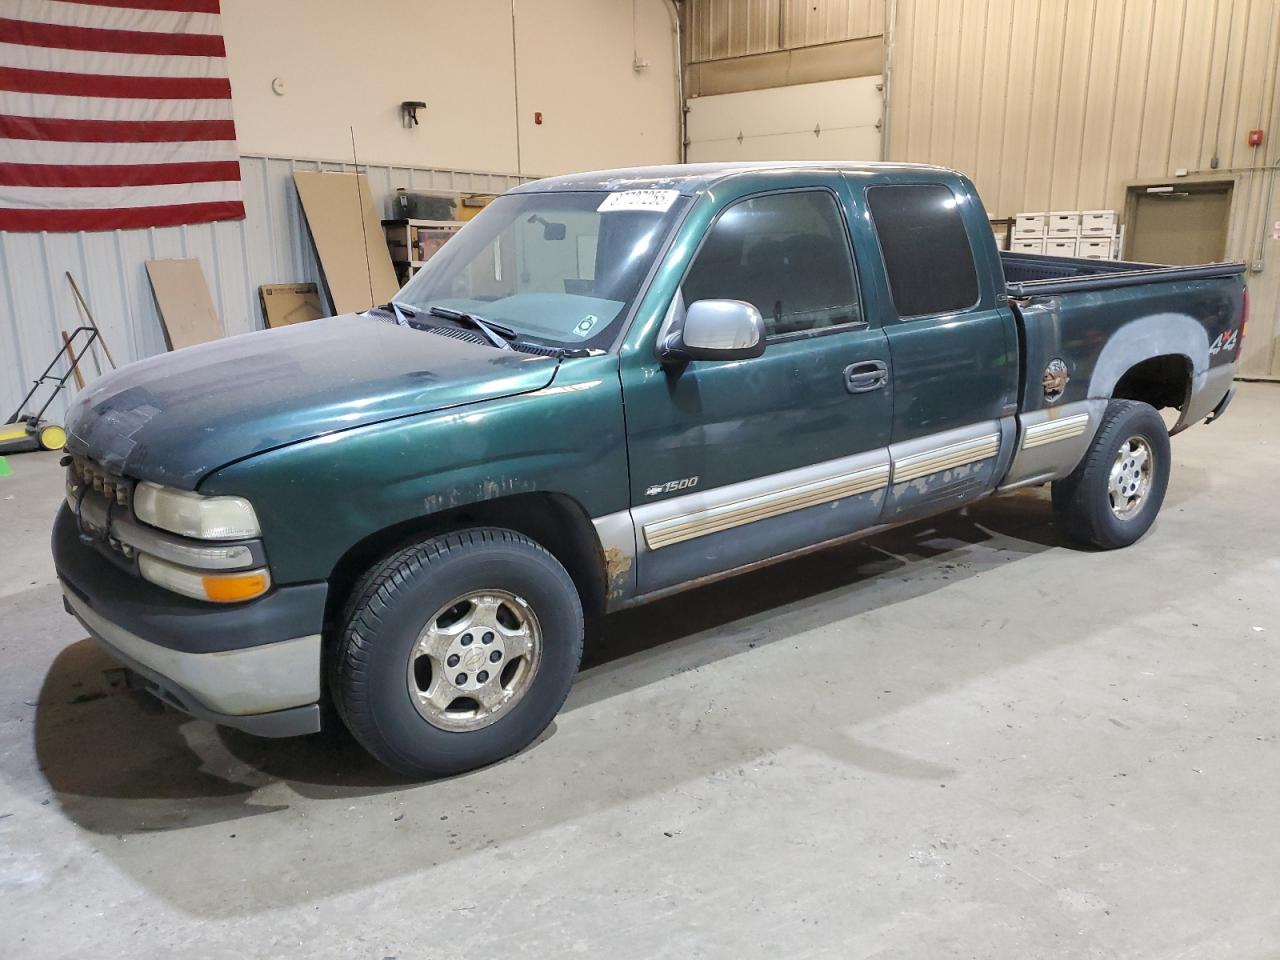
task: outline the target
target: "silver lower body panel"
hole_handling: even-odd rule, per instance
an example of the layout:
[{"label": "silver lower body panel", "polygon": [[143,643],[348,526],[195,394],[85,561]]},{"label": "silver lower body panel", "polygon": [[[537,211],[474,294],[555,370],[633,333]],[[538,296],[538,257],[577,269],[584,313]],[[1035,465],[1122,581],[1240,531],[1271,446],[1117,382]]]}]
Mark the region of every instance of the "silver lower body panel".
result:
[{"label": "silver lower body panel", "polygon": [[153,643],[102,617],[70,591],[64,588],[64,601],[68,609],[104,648],[144,680],[142,686],[170,705],[199,718],[266,736],[289,736],[315,732],[319,727],[321,637],[317,634],[223,652],[193,653],[178,651]]},{"label": "silver lower body panel", "polygon": [[1072,472],[1083,457],[1094,437],[1108,402],[1105,398],[1081,401],[1021,414],[1018,447],[1009,470],[1000,487],[1001,491],[1039,484],[1062,478]]}]

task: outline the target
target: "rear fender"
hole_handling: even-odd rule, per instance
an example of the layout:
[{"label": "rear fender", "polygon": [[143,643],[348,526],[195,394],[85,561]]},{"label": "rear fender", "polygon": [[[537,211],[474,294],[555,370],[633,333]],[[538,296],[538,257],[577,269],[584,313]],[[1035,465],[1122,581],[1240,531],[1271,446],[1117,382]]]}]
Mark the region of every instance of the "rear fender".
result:
[{"label": "rear fender", "polygon": [[[1069,475],[1087,451],[1107,403],[1126,374],[1140,364],[1157,356],[1183,357],[1191,373],[1189,388],[1175,432],[1205,416],[1221,398],[1229,384],[1231,365],[1209,369],[1209,338],[1202,324],[1186,314],[1168,312],[1150,315],[1125,323],[1107,338],[1091,371],[1086,400],[1027,411],[1019,415],[1019,446],[1012,465],[1001,486],[1002,490],[1047,482]],[[1227,370],[1227,378],[1219,391],[1220,370]]]},{"label": "rear fender", "polygon": [[1171,355],[1184,357],[1189,363],[1192,375],[1192,396],[1203,386],[1209,360],[1209,338],[1202,324],[1186,314],[1162,313],[1144,317],[1125,324],[1109,336],[1099,355],[1090,379],[1088,397],[1095,399],[1107,399],[1113,395],[1116,385],[1127,372],[1139,364],[1153,357]]},{"label": "rear fender", "polygon": [[1209,335],[1202,323],[1185,314],[1163,313],[1135,320],[1116,331],[1105,345],[1093,372],[1089,392],[1090,398],[1110,398],[1116,385],[1128,370],[1150,357],[1164,355],[1179,355],[1187,360],[1191,373],[1188,395],[1179,419],[1170,432],[1175,434],[1208,416],[1229,390],[1236,368],[1235,363],[1230,361],[1211,366]]}]

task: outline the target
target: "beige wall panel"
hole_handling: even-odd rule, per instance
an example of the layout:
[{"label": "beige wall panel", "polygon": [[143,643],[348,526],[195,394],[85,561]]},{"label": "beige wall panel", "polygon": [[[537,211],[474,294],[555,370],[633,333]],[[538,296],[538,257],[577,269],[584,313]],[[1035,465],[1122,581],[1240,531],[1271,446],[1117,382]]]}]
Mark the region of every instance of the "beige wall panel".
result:
[{"label": "beige wall panel", "polygon": [[1032,125],[1031,103],[1036,75],[1034,51],[1039,30],[1040,11],[1038,3],[1014,2],[1008,83],[1002,117],[1000,161],[998,167],[998,184],[994,202],[996,211],[1023,209],[1026,181],[1025,161]]},{"label": "beige wall panel", "polygon": [[1249,160],[1244,154],[1250,151],[1237,142],[1237,134],[1248,127],[1242,115],[1246,111],[1242,109],[1245,91],[1253,87],[1256,79],[1246,68],[1251,50],[1256,52],[1260,39],[1256,36],[1260,19],[1258,9],[1267,4],[1237,0],[1231,36],[1231,56],[1228,60],[1220,137],[1222,167],[1233,167],[1246,164]]},{"label": "beige wall panel", "polygon": [[1009,61],[1013,33],[1012,0],[991,0],[987,7],[982,83],[979,87],[981,99],[978,111],[977,161],[971,175],[982,194],[993,198],[997,195],[1002,166],[1002,139],[1004,105],[1007,101],[1010,74]]},{"label": "beige wall panel", "polygon": [[1232,48],[1230,38],[1234,27],[1236,3],[1226,0],[1216,0],[1214,22],[1210,37],[1211,46],[1210,64],[1201,123],[1201,144],[1197,159],[1196,168],[1208,168],[1218,146],[1216,131],[1219,123],[1222,86],[1226,80],[1229,57],[1239,47]]},{"label": "beige wall panel", "polygon": [[1126,0],[1122,30],[1120,60],[1115,89],[1115,104],[1113,113],[1110,155],[1101,159],[1108,164],[1103,196],[1115,200],[1124,183],[1136,176],[1136,161],[1142,130],[1142,122],[1151,49],[1152,22],[1155,12],[1154,0]]},{"label": "beige wall panel", "polygon": [[1135,177],[1163,176],[1168,170],[1170,136],[1173,126],[1174,109],[1184,34],[1184,12],[1189,0],[1154,0],[1147,72],[1143,82],[1143,99],[1138,123],[1139,135],[1133,171]]},{"label": "beige wall panel", "polygon": [[900,160],[910,160],[909,141],[912,107],[911,90],[916,69],[916,59],[911,48],[919,31],[915,28],[915,4],[897,6],[894,34],[886,38],[886,55],[892,63],[892,78],[886,78],[889,91],[890,102],[887,106],[893,113],[888,119],[888,131],[889,143],[887,155]]},{"label": "beige wall panel", "polygon": [[689,36],[687,42],[690,62],[704,62],[882,35],[885,14],[885,0],[688,0],[685,14]]},{"label": "beige wall panel", "polygon": [[1069,209],[1107,209],[1107,184],[1115,122],[1117,79],[1120,69],[1125,13],[1125,4],[1111,0],[1098,0],[1094,9],[1091,61],[1091,75],[1086,97],[1079,158],[1077,168],[1079,180],[1075,202]]},{"label": "beige wall panel", "polygon": [[[1247,375],[1280,377],[1280,241],[1272,236],[1280,214],[1280,82],[1280,0],[897,0],[892,40],[889,158],[951,165],[973,177],[993,217],[1006,217],[1022,210],[1124,208],[1127,188],[1133,182],[1162,182],[1184,167],[1194,179],[1232,179],[1234,186],[1227,255],[1263,266],[1249,275],[1253,309],[1242,369]],[[1265,129],[1266,146],[1254,149],[1245,143],[1249,129]]]},{"label": "beige wall panel", "polygon": [[854,37],[882,35],[884,26],[886,12],[884,0],[866,0],[866,2],[854,4],[850,19],[850,35]]},{"label": "beige wall panel", "polygon": [[[221,16],[240,152],[351,161],[351,127],[355,127],[360,161],[506,171],[516,169],[510,2],[480,0],[464,10],[448,2],[423,5],[422,18],[432,26],[418,37],[416,53],[422,59],[388,56],[357,66],[354,51],[384,48],[392,25],[405,16],[402,6],[393,0],[367,0],[358,16],[343,0],[311,0],[304,16],[297,5],[246,0],[223,0]],[[471,33],[506,44],[506,56],[489,58],[481,68],[470,45],[455,39]],[[400,122],[399,103],[405,100],[428,101],[417,128],[405,129]],[[284,95],[274,94],[271,81],[278,76],[284,83]],[[429,75],[420,64],[433,64]]]},{"label": "beige wall panel", "polygon": [[[417,4],[412,56],[387,54],[359,63],[359,51],[384,50],[407,12],[398,0],[308,0],[304,26],[300,4],[223,0],[221,17],[240,153],[350,161],[352,156],[351,126],[356,134],[360,163],[517,172],[515,71],[512,64],[512,0],[476,0],[468,5],[434,0]],[[519,49],[519,91],[522,173],[544,175],[599,166],[675,161],[678,156],[677,82],[671,16],[664,0],[620,0],[518,0],[515,6]],[[399,104],[406,99],[428,102],[417,127],[402,126]],[[633,52],[651,63],[646,71],[633,70]],[[533,126],[532,111],[543,111],[546,123]],[[283,96],[272,92],[272,80],[284,80]]]},{"label": "beige wall panel", "polygon": [[788,47],[813,45],[882,34],[884,11],[883,0],[785,0],[785,29],[784,44]]},{"label": "beige wall panel", "polygon": [[837,42],[882,34],[885,14],[885,0],[688,0],[685,4],[689,57],[693,63]]},{"label": "beige wall panel", "polygon": [[1068,7],[1067,0],[1045,0],[1040,6],[1033,57],[1031,91],[1031,117],[1027,130],[1027,145],[1022,167],[1025,174],[1023,195],[1031,206],[1037,209],[1054,209],[1051,203],[1051,183],[1056,131],[1063,91],[1063,60]]},{"label": "beige wall panel", "polygon": [[1169,171],[1181,166],[1193,169],[1208,165],[1209,158],[1203,152],[1206,113],[1210,96],[1216,91],[1212,83],[1212,57],[1220,13],[1224,5],[1214,0],[1192,0],[1186,4],[1183,37],[1169,138],[1167,165]]},{"label": "beige wall panel", "polygon": [[690,35],[689,39],[690,59],[697,62],[778,50],[779,0],[699,0],[688,7]]},{"label": "beige wall panel", "polygon": [[[543,175],[612,167],[676,162],[679,155],[679,120],[672,22],[662,0],[636,0],[634,36],[632,32],[632,7],[629,0],[519,0],[515,6],[518,48],[521,173]],[[633,69],[633,36],[636,54],[651,64],[641,72]],[[467,137],[483,141],[489,132],[476,130]],[[534,111],[542,112],[542,124],[535,123]],[[476,62],[488,64],[490,56],[479,56]],[[498,59],[496,38],[492,59]]]},{"label": "beige wall panel", "polygon": [[1078,210],[1078,181],[1086,103],[1089,95],[1092,77],[1091,65],[1094,53],[1093,28],[1098,6],[1096,0],[1077,0],[1067,6],[1061,45],[1061,76],[1053,136],[1053,147],[1049,175],[1049,194],[1046,210]]},{"label": "beige wall panel", "polygon": [[[985,0],[962,0],[960,18],[960,31],[955,86],[957,92],[954,98],[951,153],[957,166],[972,170],[977,166],[981,127],[980,116],[982,97],[981,89],[987,64],[985,53],[988,5]],[[963,91],[976,91],[976,95],[959,95]]]},{"label": "beige wall panel", "polygon": [[934,154],[931,141],[933,108],[936,97],[943,92],[941,83],[936,80],[937,21],[939,0],[921,0],[915,6],[920,25],[906,41],[913,60],[909,92],[911,107],[904,119],[907,131],[906,160],[920,161]]},{"label": "beige wall panel", "polygon": [[954,156],[955,144],[955,116],[959,96],[957,88],[962,32],[962,4],[957,0],[941,0],[936,9],[934,64],[934,90],[929,127],[930,139],[937,144],[936,148]]},{"label": "beige wall panel", "polygon": [[1244,376],[1280,378],[1280,240],[1272,239],[1271,226],[1280,220],[1280,184],[1272,193],[1270,210],[1260,210],[1263,225],[1267,228],[1263,245],[1268,251],[1265,258],[1266,267],[1262,272],[1248,275],[1251,306],[1248,334],[1245,339],[1240,370]]}]

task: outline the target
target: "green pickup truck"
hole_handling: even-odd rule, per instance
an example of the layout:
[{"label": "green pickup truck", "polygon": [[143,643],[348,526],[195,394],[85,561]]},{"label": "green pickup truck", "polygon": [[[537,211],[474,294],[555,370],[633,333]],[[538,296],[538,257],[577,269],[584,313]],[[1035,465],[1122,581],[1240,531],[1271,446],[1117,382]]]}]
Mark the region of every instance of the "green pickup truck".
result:
[{"label": "green pickup truck", "polygon": [[568,695],[586,639],[610,612],[824,544],[883,530],[1011,489],[1050,483],[1057,520],[1068,537],[1097,549],[1130,545],[1152,526],[1170,478],[1170,433],[1221,415],[1230,400],[1248,309],[1241,264],[1172,267],[1001,254],[972,183],[954,170],[903,164],[780,163],[697,165],[605,171],[530,182],[500,197],[456,235],[388,304],[365,312],[240,336],[135,363],[94,383],[68,415],[66,501],[55,521],[52,546],[68,610],[157,698],[192,715],[266,736],[303,735],[338,717],[376,758],[408,776],[442,776],[493,762],[525,747],[548,725]]}]

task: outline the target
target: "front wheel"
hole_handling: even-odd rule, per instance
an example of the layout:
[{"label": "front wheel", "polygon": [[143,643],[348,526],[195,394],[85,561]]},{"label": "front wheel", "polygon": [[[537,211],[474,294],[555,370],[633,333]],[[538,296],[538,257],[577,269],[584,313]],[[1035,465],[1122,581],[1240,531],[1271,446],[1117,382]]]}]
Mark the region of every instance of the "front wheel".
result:
[{"label": "front wheel", "polygon": [[379,760],[399,773],[419,777],[447,776],[498,761],[528,745],[548,726],[566,698],[580,662],[584,630],[581,603],[573,581],[551,553],[521,534],[497,528],[476,528],[429,539],[387,558],[362,580],[347,607],[344,628],[332,653],[330,683],[337,710],[356,739]]},{"label": "front wheel", "polygon": [[1170,471],[1170,445],[1167,429],[1158,412],[1147,403],[1125,400],[1109,401],[1100,424],[1086,455],[1071,474],[1053,484],[1052,497],[1056,518],[1068,536],[1080,543],[1105,550],[1131,545],[1147,532],[1159,511],[1166,492]]}]

